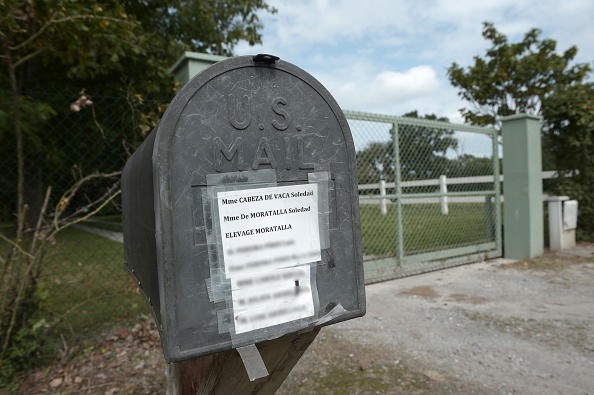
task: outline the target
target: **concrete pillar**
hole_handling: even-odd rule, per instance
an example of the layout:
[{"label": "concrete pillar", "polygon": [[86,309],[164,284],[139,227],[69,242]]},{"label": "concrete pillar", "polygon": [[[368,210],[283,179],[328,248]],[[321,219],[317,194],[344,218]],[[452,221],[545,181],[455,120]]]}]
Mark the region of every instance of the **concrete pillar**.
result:
[{"label": "concrete pillar", "polygon": [[197,74],[214,64],[220,61],[227,59],[226,57],[222,56],[207,54],[192,52],[184,52],[176,62],[169,70],[170,73],[174,75],[175,81],[182,86],[184,85]]},{"label": "concrete pillar", "polygon": [[503,158],[504,190],[504,257],[514,259],[522,259],[535,257],[541,255],[544,251],[543,197],[542,192],[542,165],[540,117],[524,114],[517,114],[502,119]]}]

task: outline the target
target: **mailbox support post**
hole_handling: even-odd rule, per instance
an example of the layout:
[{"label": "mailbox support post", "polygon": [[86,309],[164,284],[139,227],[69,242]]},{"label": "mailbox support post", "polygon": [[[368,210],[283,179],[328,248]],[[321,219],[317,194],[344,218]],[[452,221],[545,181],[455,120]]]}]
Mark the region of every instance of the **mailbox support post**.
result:
[{"label": "mailbox support post", "polygon": [[236,350],[231,350],[203,357],[167,365],[167,395],[208,395],[249,394],[267,395],[275,393],[320,331],[319,327],[310,331],[301,333],[291,333],[280,338],[263,342],[258,345],[259,351],[269,372],[268,376],[253,381],[249,380],[244,363]]}]

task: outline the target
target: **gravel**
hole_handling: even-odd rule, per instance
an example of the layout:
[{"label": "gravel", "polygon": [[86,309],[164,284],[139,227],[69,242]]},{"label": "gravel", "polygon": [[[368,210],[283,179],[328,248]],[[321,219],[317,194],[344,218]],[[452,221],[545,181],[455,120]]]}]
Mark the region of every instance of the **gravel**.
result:
[{"label": "gravel", "polygon": [[501,260],[468,265],[446,270],[367,286],[367,316],[325,328],[281,388],[280,394],[332,393],[359,394],[439,394],[594,394],[594,248],[587,246],[588,255],[581,246],[581,256],[554,254],[549,253],[537,259],[513,263]]}]

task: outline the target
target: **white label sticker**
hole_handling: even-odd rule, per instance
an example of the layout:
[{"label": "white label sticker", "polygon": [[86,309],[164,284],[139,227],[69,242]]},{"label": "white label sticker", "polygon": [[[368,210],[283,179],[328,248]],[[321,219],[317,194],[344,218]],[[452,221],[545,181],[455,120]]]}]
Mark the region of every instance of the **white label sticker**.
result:
[{"label": "white label sticker", "polygon": [[239,334],[288,322],[303,318],[314,316],[314,308],[309,265],[302,265],[296,267],[272,270],[267,272],[261,272],[251,275],[238,276],[231,278],[233,311],[235,327],[235,333]]},{"label": "white label sticker", "polygon": [[217,193],[219,221],[222,239],[225,274],[231,281],[231,287],[235,333],[238,334],[313,316],[315,312],[312,292],[309,263],[321,260],[320,241],[318,219],[318,194],[317,183],[301,185],[221,192]]},{"label": "white label sticker", "polygon": [[220,225],[226,278],[230,277],[298,265],[321,260],[319,227],[318,222],[318,191],[317,184],[305,184],[301,185],[221,192],[217,194]]}]

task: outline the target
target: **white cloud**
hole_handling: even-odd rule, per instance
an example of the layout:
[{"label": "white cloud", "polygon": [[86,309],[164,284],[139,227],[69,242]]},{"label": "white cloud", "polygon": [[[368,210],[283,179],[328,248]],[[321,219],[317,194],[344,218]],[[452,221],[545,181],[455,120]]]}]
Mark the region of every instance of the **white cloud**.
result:
[{"label": "white cloud", "polygon": [[261,15],[265,27],[262,45],[253,49],[241,43],[236,50],[237,54],[272,53],[302,68],[316,77],[328,88],[343,108],[400,115],[411,110],[445,116],[460,122],[459,109],[467,105],[461,102],[447,78],[446,71],[453,61],[463,65],[471,64],[474,55],[483,56],[488,45],[481,35],[483,21],[490,21],[513,42],[520,40],[531,27],[543,29],[543,36],[558,40],[558,50],[562,51],[574,44],[579,47],[578,61],[591,63],[594,59],[594,25],[590,22],[594,11],[594,2],[587,0],[524,0],[455,0],[422,0],[412,1],[374,0],[367,2],[356,0],[269,0],[270,4],[279,9],[278,15]]},{"label": "white cloud", "polygon": [[321,80],[330,90],[342,107],[354,110],[376,112],[380,109],[397,108],[404,108],[404,104],[427,96],[436,92],[439,86],[435,71],[429,66],[424,65],[414,67],[402,72],[390,70],[383,70],[374,75],[353,72],[353,69],[344,70],[336,74],[322,76]]},{"label": "white cloud", "polygon": [[438,88],[438,83],[435,71],[429,66],[423,65],[413,67],[405,72],[385,71],[378,74],[374,79],[374,88],[384,100],[399,100],[413,98],[426,94],[433,91]]}]

